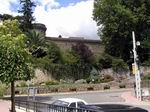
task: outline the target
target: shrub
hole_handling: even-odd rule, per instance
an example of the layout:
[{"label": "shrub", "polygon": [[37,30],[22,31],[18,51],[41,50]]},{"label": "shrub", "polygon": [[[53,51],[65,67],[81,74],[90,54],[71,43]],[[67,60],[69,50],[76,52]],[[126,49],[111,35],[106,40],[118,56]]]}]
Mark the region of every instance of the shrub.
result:
[{"label": "shrub", "polygon": [[87,90],[91,91],[95,89],[93,87],[89,87],[88,86]]},{"label": "shrub", "polygon": [[147,75],[143,77],[142,78],[143,81],[150,81],[150,74]]},{"label": "shrub", "polygon": [[112,66],[113,71],[117,72],[115,73],[120,73],[120,72],[128,70],[128,65],[123,61],[125,60],[119,59],[113,59]]},{"label": "shrub", "polygon": [[91,82],[91,78],[90,77],[86,79],[86,82],[89,84]]},{"label": "shrub", "polygon": [[47,82],[46,80],[45,85],[56,85],[60,84],[56,81],[50,80],[48,81]]},{"label": "shrub", "polygon": [[18,87],[27,87],[27,86],[26,82],[22,81],[20,82],[15,86]]},{"label": "shrub", "polygon": [[3,96],[6,90],[6,86],[2,84],[0,84],[0,98],[3,98]]},{"label": "shrub", "polygon": [[99,76],[89,76],[86,80],[86,81],[89,85],[89,83],[95,83],[93,84],[97,83],[100,83],[101,82],[101,78],[100,80]]},{"label": "shrub", "polygon": [[110,75],[104,75],[102,81],[103,82],[109,82],[114,80],[114,78]]},{"label": "shrub", "polygon": [[73,91],[77,91],[77,89],[75,88],[71,88],[68,90]]},{"label": "shrub", "polygon": [[126,88],[126,85],[125,84],[121,84],[120,83],[119,88]]},{"label": "shrub", "polygon": [[98,63],[99,68],[104,69],[111,68],[112,66],[112,59],[113,59],[110,55],[106,54],[104,54],[99,58]]},{"label": "shrub", "polygon": [[52,91],[50,92],[58,92],[58,88],[54,88],[50,90]]},{"label": "shrub", "polygon": [[26,87],[27,86],[26,82],[21,82],[20,85],[20,87]]},{"label": "shrub", "polygon": [[110,86],[109,85],[105,85],[104,88],[104,90],[109,89],[110,89]]}]

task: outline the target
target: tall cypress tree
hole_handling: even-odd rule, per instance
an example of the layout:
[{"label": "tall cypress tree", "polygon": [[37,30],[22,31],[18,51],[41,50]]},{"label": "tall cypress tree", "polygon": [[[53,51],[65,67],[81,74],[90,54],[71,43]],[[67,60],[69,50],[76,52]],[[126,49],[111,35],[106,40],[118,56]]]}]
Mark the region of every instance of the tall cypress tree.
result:
[{"label": "tall cypress tree", "polygon": [[20,4],[22,4],[21,10],[18,11],[18,12],[23,14],[23,16],[21,22],[21,26],[22,30],[26,32],[31,29],[33,28],[32,23],[35,19],[33,16],[33,8],[36,6],[35,3],[30,0],[20,0]]}]

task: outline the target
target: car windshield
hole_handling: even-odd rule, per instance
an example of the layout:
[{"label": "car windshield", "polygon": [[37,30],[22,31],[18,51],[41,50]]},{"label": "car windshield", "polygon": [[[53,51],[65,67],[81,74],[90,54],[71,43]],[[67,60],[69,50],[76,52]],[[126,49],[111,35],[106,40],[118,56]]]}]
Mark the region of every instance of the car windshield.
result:
[{"label": "car windshield", "polygon": [[70,104],[64,101],[58,100],[57,100],[51,104],[54,104],[52,105],[64,106],[68,106]]}]

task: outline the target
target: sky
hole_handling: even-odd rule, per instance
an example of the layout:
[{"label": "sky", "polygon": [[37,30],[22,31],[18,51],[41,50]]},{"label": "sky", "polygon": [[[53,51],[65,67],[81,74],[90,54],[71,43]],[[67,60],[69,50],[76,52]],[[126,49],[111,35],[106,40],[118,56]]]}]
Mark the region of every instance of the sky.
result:
[{"label": "sky", "polygon": [[[37,6],[35,7],[33,16],[36,18],[35,22],[45,24],[47,28],[46,35],[47,36],[53,37],[57,37],[60,35],[63,37],[83,37],[87,39],[99,39],[98,35],[97,34],[97,28],[96,23],[92,18],[93,4],[94,0],[33,0],[36,4]],[[20,8],[19,0],[0,0],[0,8],[1,6],[0,14],[5,14],[3,13],[11,14],[15,16],[18,15],[17,9],[18,11]]]}]

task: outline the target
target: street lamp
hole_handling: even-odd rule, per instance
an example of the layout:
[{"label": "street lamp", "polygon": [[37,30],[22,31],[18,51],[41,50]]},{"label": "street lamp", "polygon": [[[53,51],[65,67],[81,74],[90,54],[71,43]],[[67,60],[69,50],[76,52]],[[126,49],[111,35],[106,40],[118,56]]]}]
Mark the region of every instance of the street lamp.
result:
[{"label": "street lamp", "polygon": [[137,99],[141,101],[142,99],[141,85],[141,81],[140,72],[138,65],[138,61],[137,63],[138,59],[138,57],[136,49],[137,48],[135,47],[140,45],[140,42],[137,41],[136,43],[135,39],[135,35],[134,31],[132,31],[133,43],[133,54],[134,58],[133,69],[135,76],[136,91],[136,95]]}]

